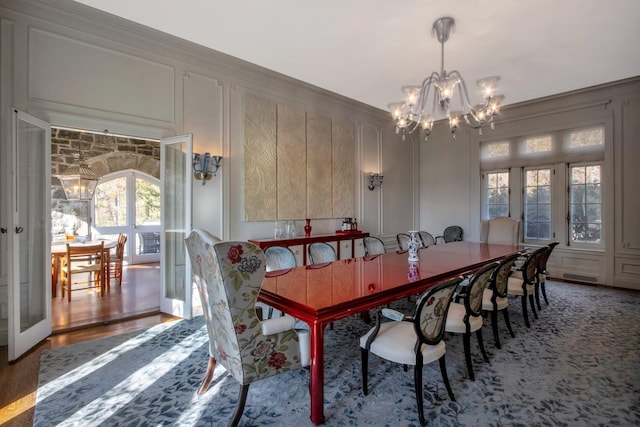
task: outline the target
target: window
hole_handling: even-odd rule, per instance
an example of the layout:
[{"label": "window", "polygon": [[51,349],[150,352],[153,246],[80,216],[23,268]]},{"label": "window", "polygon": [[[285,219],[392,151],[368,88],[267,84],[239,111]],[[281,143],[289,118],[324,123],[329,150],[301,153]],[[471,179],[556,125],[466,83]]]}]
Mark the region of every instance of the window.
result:
[{"label": "window", "polygon": [[533,169],[525,170],[524,207],[524,227],[525,239],[530,240],[547,240],[551,239],[551,175],[552,171],[549,167],[544,169]]},{"label": "window", "polygon": [[575,243],[601,243],[602,215],[601,164],[593,164],[591,165],[571,165],[569,171],[569,232],[570,242]]},{"label": "window", "polygon": [[485,174],[486,208],[486,213],[488,220],[499,216],[509,216],[509,171],[501,171],[499,172],[489,172]]}]

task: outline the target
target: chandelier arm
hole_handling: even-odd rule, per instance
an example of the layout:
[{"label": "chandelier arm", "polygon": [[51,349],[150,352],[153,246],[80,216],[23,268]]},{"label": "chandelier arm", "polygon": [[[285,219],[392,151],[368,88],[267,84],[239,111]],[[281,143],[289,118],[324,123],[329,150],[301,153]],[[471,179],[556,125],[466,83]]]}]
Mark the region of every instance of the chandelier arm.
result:
[{"label": "chandelier arm", "polygon": [[[419,105],[422,111],[426,102],[427,102],[429,93],[434,82],[438,80],[439,76],[437,72],[433,72],[431,75],[423,80],[421,88],[419,102],[416,104]],[[420,115],[422,115],[421,113],[420,111]]]},{"label": "chandelier arm", "polygon": [[465,81],[457,70],[449,71],[449,76],[453,76],[458,78],[460,83],[459,89],[461,96],[461,103],[464,111],[473,110],[473,108],[471,105]]}]

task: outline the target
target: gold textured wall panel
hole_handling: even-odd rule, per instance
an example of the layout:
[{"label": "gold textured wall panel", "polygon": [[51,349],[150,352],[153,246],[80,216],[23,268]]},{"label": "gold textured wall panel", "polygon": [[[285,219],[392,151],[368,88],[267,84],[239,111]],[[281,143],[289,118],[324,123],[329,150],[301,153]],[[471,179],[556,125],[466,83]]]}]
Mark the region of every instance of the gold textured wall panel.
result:
[{"label": "gold textured wall panel", "polygon": [[262,221],[275,219],[277,215],[276,204],[277,197],[276,186],[277,166],[276,162],[277,122],[276,103],[245,95],[244,100],[244,208],[246,221]]},{"label": "gold textured wall panel", "polygon": [[350,217],[354,216],[355,205],[354,200],[355,142],[355,126],[353,122],[334,120],[332,128],[332,184],[333,218]]},{"label": "gold textured wall panel", "polygon": [[332,170],[330,166],[332,161],[331,124],[331,119],[319,116],[308,114],[307,119],[307,217],[313,219],[323,219],[332,218]]},{"label": "gold textured wall panel", "polygon": [[306,156],[306,135],[305,112],[285,105],[277,105],[277,219],[301,219],[306,217],[306,171],[307,167]]}]

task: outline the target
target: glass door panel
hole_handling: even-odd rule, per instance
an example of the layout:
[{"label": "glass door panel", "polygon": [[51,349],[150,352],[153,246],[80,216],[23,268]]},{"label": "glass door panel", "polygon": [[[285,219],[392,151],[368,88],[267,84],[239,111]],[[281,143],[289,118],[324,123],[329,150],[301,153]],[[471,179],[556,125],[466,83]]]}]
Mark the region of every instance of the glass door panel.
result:
[{"label": "glass door panel", "polygon": [[13,135],[12,192],[11,205],[13,225],[8,229],[9,241],[8,255],[9,259],[9,325],[9,360],[14,360],[51,333],[51,298],[50,209],[50,128],[49,124],[15,109],[13,115],[14,130]]},{"label": "glass door panel", "polygon": [[162,225],[161,242],[162,251],[161,264],[162,291],[161,296],[161,311],[185,318],[191,318],[192,312],[192,291],[191,272],[188,260],[184,241],[191,229],[191,171],[192,139],[191,135],[185,135],[161,140],[161,179],[162,183],[161,200]]}]

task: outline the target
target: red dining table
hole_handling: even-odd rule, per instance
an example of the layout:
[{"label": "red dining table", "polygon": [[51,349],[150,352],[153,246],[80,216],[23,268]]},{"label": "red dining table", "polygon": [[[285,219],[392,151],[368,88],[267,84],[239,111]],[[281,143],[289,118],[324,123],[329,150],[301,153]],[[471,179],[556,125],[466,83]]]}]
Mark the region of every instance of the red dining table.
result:
[{"label": "red dining table", "polygon": [[352,315],[364,312],[410,295],[420,293],[443,280],[475,269],[489,262],[497,261],[522,249],[517,246],[488,244],[463,241],[437,245],[419,249],[420,262],[409,264],[407,252],[391,252],[383,254],[343,260],[322,264],[304,266],[267,273],[258,299],[267,304],[307,323],[310,327],[311,349],[310,381],[311,421],[317,425],[325,422],[323,402],[324,396],[324,330],[327,324]]}]

